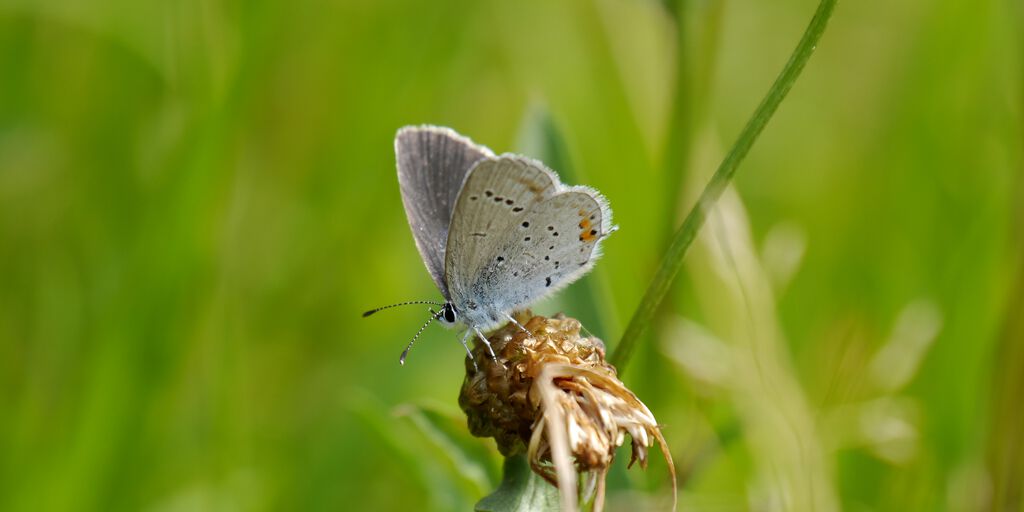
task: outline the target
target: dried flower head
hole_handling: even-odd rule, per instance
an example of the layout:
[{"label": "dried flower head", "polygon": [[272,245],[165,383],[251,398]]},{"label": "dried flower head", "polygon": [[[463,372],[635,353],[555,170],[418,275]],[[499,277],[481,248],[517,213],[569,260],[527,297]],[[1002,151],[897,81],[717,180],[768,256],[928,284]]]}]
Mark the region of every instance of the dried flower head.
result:
[{"label": "dried flower head", "polygon": [[466,360],[466,376],[458,402],[467,415],[471,432],[478,437],[494,437],[502,454],[508,456],[525,452],[534,471],[560,489],[563,510],[577,510],[577,473],[584,474],[583,501],[594,500],[594,511],[603,509],[606,474],[611,465],[616,449],[624,443],[626,434],[630,434],[632,447],[630,466],[637,461],[646,469],[648,450],[656,442],[667,460],[673,483],[673,509],[676,496],[674,465],[664,439],[650,410],[617,378],[615,368],[606,362],[603,343],[598,338],[581,338],[579,321],[560,314],[550,318],[523,313],[516,320],[525,323],[526,332],[518,325],[511,323],[492,333],[489,339],[498,360],[492,360],[487,349],[478,344],[472,352],[476,363]]}]

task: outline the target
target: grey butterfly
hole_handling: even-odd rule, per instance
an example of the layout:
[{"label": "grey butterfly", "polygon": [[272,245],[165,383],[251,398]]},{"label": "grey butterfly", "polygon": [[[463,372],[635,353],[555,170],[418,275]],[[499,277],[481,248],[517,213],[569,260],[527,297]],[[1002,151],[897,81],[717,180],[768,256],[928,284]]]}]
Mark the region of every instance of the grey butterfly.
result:
[{"label": "grey butterfly", "polygon": [[601,194],[588,187],[563,185],[554,172],[537,160],[514,154],[497,155],[446,127],[412,126],[399,129],[395,141],[398,176],[402,199],[417,248],[445,302],[413,301],[370,310],[364,316],[390,307],[409,304],[433,304],[441,307],[418,331],[399,358],[402,364],[416,339],[433,319],[450,326],[460,322],[467,328],[461,342],[469,354],[467,340],[475,333],[490,350],[490,345],[483,333],[505,322],[518,323],[511,314],[569,284],[589,272],[600,253],[600,242],[613,231],[610,208]]}]

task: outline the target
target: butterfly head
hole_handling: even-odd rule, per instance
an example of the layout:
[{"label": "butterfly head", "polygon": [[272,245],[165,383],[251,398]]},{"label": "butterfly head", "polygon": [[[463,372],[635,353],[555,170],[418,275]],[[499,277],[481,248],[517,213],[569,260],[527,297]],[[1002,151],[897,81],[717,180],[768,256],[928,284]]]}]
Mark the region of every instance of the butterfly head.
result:
[{"label": "butterfly head", "polygon": [[459,316],[454,306],[451,302],[446,302],[438,312],[437,311],[436,317],[440,322],[448,326],[455,324],[458,320]]}]

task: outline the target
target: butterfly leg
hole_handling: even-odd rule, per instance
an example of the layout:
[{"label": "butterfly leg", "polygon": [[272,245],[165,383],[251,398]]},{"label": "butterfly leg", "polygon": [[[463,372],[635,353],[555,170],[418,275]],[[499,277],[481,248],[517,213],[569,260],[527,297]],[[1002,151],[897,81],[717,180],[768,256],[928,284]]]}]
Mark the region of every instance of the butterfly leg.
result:
[{"label": "butterfly leg", "polygon": [[480,330],[472,326],[472,330],[476,333],[480,340],[484,343],[488,350],[493,360],[498,361],[493,351],[492,347],[490,343]]},{"label": "butterfly leg", "polygon": [[473,364],[475,370],[479,371],[477,364],[471,350],[468,346],[467,341],[471,334],[473,333],[473,329],[467,329],[466,333],[462,336],[461,342],[465,349],[469,358]]},{"label": "butterfly leg", "polygon": [[506,313],[505,316],[509,321],[513,323],[521,330],[529,336],[532,337],[533,335],[528,329],[521,324],[510,314]]}]

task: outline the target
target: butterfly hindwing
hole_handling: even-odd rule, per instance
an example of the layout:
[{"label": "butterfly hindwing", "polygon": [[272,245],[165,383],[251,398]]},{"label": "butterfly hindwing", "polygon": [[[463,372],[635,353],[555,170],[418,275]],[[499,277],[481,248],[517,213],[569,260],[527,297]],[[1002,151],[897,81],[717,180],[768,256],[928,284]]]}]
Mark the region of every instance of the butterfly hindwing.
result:
[{"label": "butterfly hindwing", "polygon": [[588,189],[577,187],[557,194],[537,204],[523,219],[530,226],[508,234],[502,246],[509,248],[508,252],[516,254],[516,261],[520,262],[512,272],[505,299],[502,307],[512,310],[524,307],[556,291],[573,282],[590,270],[599,254],[599,243],[610,229],[610,212],[604,199]]}]

